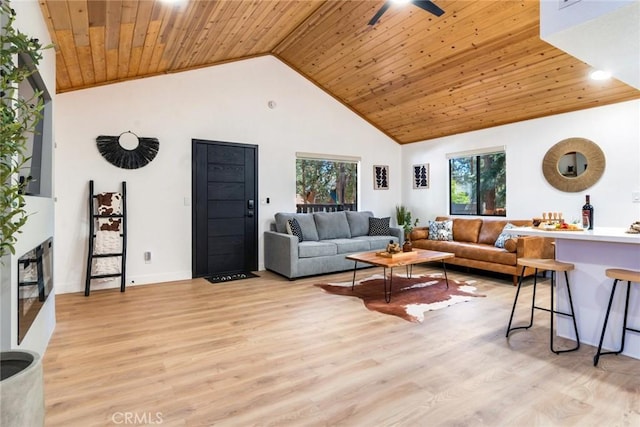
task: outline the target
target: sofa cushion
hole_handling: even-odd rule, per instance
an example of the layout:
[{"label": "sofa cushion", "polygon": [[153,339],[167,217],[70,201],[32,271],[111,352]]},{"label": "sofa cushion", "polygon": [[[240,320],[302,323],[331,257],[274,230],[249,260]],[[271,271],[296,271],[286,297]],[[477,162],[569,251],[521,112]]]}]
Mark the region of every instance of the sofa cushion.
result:
[{"label": "sofa cushion", "polygon": [[457,218],[453,220],[453,241],[468,242],[477,243],[479,234],[483,221],[482,219],[469,219]]},{"label": "sofa cushion", "polygon": [[298,254],[299,258],[310,258],[322,256],[331,256],[337,254],[337,245],[334,243],[326,241],[304,241],[299,243],[298,248]]},{"label": "sofa cushion", "polygon": [[393,238],[389,236],[370,236],[369,245],[371,250],[385,250],[390,241],[393,240],[394,243],[398,243],[397,238]]},{"label": "sofa cushion", "polygon": [[466,244],[462,243],[460,248],[456,251],[456,257],[488,262],[499,264],[515,266],[517,262],[517,258],[516,253],[511,253],[505,250],[492,245]]},{"label": "sofa cushion", "polygon": [[304,241],[315,241],[319,240],[318,234],[313,216],[313,214],[283,213],[275,213],[276,231],[282,233],[287,233],[286,227],[286,223],[290,218],[295,218],[301,227]]},{"label": "sofa cushion", "polygon": [[494,244],[497,248],[504,248],[506,240],[510,239],[518,236],[515,234],[510,234],[508,230],[515,228],[514,224],[508,223],[507,223],[502,231],[496,240]]},{"label": "sofa cushion", "polygon": [[417,248],[454,253],[457,259],[468,259],[512,266],[515,266],[517,261],[516,253],[511,253],[503,249],[497,248],[493,245],[489,245],[474,243],[445,241],[421,240],[413,243],[413,247]]},{"label": "sofa cushion", "polygon": [[487,219],[485,218],[482,225],[478,242],[488,244],[494,244],[500,234],[508,222],[518,227],[529,226],[533,225],[532,224],[532,220],[503,220]]},{"label": "sofa cushion", "polygon": [[295,218],[290,218],[292,219],[287,220],[287,226],[286,224],[287,234],[293,235],[297,237],[299,242],[302,242],[303,240],[302,230],[298,222]]},{"label": "sofa cushion", "polygon": [[423,249],[453,253],[457,255],[456,252],[463,244],[458,242],[450,241],[441,241],[425,239],[424,240],[412,241],[413,248]]},{"label": "sofa cushion", "polygon": [[385,250],[390,241],[392,241],[395,243],[400,243],[397,237],[388,235],[386,236],[359,236],[351,239],[354,240],[359,240],[365,242],[368,248],[364,250]]},{"label": "sofa cushion", "polygon": [[410,238],[413,242],[413,240],[424,239],[428,239],[429,234],[429,230],[428,227],[422,227],[418,228],[414,228],[411,232],[410,234]]},{"label": "sofa cushion", "polygon": [[448,241],[453,241],[453,220],[445,220],[443,221],[429,221],[429,240]]},{"label": "sofa cushion", "polygon": [[279,232],[280,233],[285,233],[287,232],[286,227],[286,223],[289,219],[293,218],[295,214],[293,213],[289,213],[279,212],[274,215],[275,221],[275,231]]},{"label": "sofa cushion", "polygon": [[504,228],[508,222],[505,220],[487,220],[489,219],[483,221],[478,240],[478,243],[488,244],[493,245]]},{"label": "sofa cushion", "polygon": [[369,227],[368,236],[388,236],[391,234],[389,225],[390,217],[381,218],[369,217]]},{"label": "sofa cushion", "polygon": [[354,237],[368,235],[369,229],[369,218],[373,217],[373,213],[369,211],[345,211],[350,230],[351,237]]},{"label": "sofa cushion", "polygon": [[345,254],[355,252],[367,251],[370,250],[370,246],[369,242],[352,238],[350,239],[333,239],[326,241],[337,245],[337,254]]},{"label": "sofa cushion", "polygon": [[313,216],[316,226],[319,238],[319,240],[335,239],[340,238],[351,238],[349,226],[346,215],[344,211],[338,212],[318,212],[313,214]]}]

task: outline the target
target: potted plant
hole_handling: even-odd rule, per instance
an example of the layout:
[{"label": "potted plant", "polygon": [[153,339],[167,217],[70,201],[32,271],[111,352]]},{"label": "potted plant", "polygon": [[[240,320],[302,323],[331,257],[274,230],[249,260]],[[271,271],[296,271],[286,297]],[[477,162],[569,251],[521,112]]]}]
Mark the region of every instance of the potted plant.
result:
[{"label": "potted plant", "polygon": [[404,205],[396,205],[396,219],[399,227],[403,228],[405,239],[403,246],[403,251],[407,252],[411,251],[411,247],[410,234],[414,227],[419,223],[419,219],[417,217],[413,222],[411,213]]},{"label": "potted plant", "polygon": [[[27,152],[28,134],[35,132],[36,125],[41,118],[43,102],[39,91],[30,99],[22,99],[18,94],[18,84],[33,74],[42,57],[42,50],[52,46],[43,47],[37,39],[31,38],[14,28],[15,13],[7,0],[0,0],[0,20],[3,24],[0,30],[0,55],[1,59],[0,80],[1,113],[0,140],[0,256],[10,253],[15,254],[14,246],[21,228],[27,221],[23,191],[28,181],[20,181],[19,172],[28,160]],[[19,56],[28,58],[33,63],[33,68],[18,61]]]},{"label": "potted plant", "polygon": [[28,350],[13,350],[0,352],[0,401],[2,401],[2,410],[0,414],[0,426],[43,426],[45,411],[42,359],[39,354]]}]

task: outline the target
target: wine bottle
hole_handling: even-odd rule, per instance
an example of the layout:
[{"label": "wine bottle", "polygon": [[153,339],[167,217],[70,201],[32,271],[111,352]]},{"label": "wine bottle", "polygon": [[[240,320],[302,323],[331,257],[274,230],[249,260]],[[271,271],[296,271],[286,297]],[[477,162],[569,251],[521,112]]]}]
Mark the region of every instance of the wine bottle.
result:
[{"label": "wine bottle", "polygon": [[591,230],[593,229],[593,207],[590,203],[590,196],[586,194],[586,201],[582,208],[582,218],[583,228]]}]

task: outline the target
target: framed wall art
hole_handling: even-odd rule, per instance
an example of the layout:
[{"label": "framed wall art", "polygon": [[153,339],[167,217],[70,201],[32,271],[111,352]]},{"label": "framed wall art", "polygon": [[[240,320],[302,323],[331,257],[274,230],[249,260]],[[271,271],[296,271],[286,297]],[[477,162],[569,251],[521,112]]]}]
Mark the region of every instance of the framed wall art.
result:
[{"label": "framed wall art", "polygon": [[413,168],[413,174],[412,178],[413,182],[413,189],[429,189],[429,163],[414,165]]},{"label": "framed wall art", "polygon": [[374,165],[373,168],[374,190],[385,190],[389,189],[389,165]]}]

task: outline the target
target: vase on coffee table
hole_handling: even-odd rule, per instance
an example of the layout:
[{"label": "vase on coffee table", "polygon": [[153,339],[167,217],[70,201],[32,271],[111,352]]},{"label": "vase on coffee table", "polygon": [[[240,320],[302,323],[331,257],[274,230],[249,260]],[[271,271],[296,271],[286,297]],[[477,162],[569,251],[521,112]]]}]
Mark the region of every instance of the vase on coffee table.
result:
[{"label": "vase on coffee table", "polygon": [[405,236],[405,240],[402,247],[403,252],[411,252],[412,250],[412,244],[408,234]]}]

